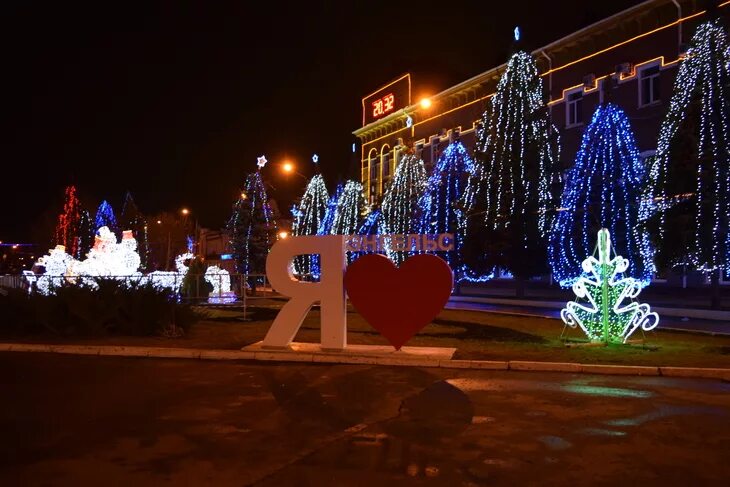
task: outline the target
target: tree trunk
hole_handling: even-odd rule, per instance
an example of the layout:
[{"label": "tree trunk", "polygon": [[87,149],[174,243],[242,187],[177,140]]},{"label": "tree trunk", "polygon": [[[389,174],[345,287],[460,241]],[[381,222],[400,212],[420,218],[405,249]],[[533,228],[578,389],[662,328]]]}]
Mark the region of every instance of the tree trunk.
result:
[{"label": "tree trunk", "polygon": [[515,277],[516,283],[516,297],[520,298],[524,298],[525,296],[526,284],[526,279],[522,277]]},{"label": "tree trunk", "polygon": [[717,269],[711,273],[711,309],[720,309],[721,300],[720,291],[720,269]]}]

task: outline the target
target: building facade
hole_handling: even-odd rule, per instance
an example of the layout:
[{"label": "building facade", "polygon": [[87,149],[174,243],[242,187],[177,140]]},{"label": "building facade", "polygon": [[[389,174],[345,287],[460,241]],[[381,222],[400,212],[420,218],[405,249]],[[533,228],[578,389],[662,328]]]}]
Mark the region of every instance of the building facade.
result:
[{"label": "building facade", "polygon": [[[561,167],[570,167],[579,148],[584,128],[598,104],[610,100],[623,108],[631,121],[639,149],[644,157],[654,153],[661,123],[668,107],[678,66],[696,26],[708,17],[702,2],[674,0],[649,0],[589,26],[532,52],[542,77],[551,117],[561,136]],[[498,80],[506,68],[504,63],[428,98],[427,103],[411,100],[411,77],[406,74],[363,98],[363,126],[353,132],[360,142],[361,176],[367,200],[374,205],[380,201],[404,149],[411,146],[419,153],[427,168],[431,167],[447,144],[457,135],[468,148],[473,148],[476,141],[475,127],[495,91]],[[719,13],[727,18],[730,13],[730,0],[718,5]]]}]

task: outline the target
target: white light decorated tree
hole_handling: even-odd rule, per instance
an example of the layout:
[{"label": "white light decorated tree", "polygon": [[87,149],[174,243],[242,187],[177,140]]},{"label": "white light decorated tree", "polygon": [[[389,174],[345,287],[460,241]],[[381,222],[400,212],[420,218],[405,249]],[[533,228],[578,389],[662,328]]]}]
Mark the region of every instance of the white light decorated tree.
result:
[{"label": "white light decorated tree", "polygon": [[[418,223],[417,216],[418,204],[424,193],[427,184],[426,173],[423,161],[415,155],[407,153],[396,167],[395,173],[383,199],[382,208],[382,234],[413,234],[418,233]],[[400,265],[413,252],[407,251],[395,251],[388,248],[387,255],[396,265]]]},{"label": "white light decorated tree", "polygon": [[508,270],[521,282],[530,277],[545,274],[547,270],[546,244],[559,181],[556,165],[559,155],[558,134],[552,123],[543,98],[543,87],[533,56],[521,50],[511,57],[478,127],[475,157],[476,173],[470,180],[462,200],[465,215],[464,224],[465,240],[463,251],[465,262],[463,273],[466,280],[477,281],[490,279],[496,266]]},{"label": "white light decorated tree", "polygon": [[[292,229],[292,236],[316,235],[324,217],[328,201],[328,195],[322,174],[316,174],[310,179],[299,203],[293,206],[292,213],[294,218]],[[294,267],[295,273],[301,276],[310,276],[317,278],[319,271],[319,263],[318,256],[312,255],[294,257]]]},{"label": "white light decorated tree", "polygon": [[[363,185],[359,182],[352,180],[348,180],[345,184],[343,190],[338,198],[330,231],[330,234],[337,235],[352,235],[357,234],[358,227],[367,210],[366,203],[363,192]],[[355,256],[348,253],[348,264],[354,260]]]},{"label": "white light decorated tree", "polygon": [[719,20],[712,20],[700,25],[696,30],[685,58],[680,65],[668,111],[661,128],[655,157],[650,169],[650,188],[644,203],[643,213],[657,245],[656,261],[659,268],[667,269],[683,265],[710,274],[714,285],[713,306],[719,307],[719,281],[721,271],[730,272],[730,45],[727,34]]}]

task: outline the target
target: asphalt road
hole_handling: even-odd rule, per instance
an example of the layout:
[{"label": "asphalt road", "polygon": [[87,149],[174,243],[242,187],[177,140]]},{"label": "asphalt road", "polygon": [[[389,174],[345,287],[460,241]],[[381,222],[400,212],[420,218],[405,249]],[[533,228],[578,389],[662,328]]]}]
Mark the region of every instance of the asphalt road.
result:
[{"label": "asphalt road", "polygon": [[730,475],[730,382],[702,380],[407,368],[342,365],[286,365],[6,353],[0,355],[0,486],[108,486],[187,485],[336,486],[439,485],[458,486],[499,485],[726,485]]}]

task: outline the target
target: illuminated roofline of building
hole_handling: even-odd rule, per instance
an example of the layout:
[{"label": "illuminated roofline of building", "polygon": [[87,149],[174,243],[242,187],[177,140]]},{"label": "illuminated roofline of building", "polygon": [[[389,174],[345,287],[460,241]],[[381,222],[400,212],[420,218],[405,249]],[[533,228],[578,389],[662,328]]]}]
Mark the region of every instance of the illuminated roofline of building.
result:
[{"label": "illuminated roofline of building", "polygon": [[[532,51],[532,56],[537,56],[544,51],[553,50],[575,38],[583,36],[590,32],[616,20],[656,4],[672,4],[671,0],[648,0],[592,24],[551,43]],[[616,48],[651,34],[682,23],[705,13],[704,9],[659,27],[616,43],[610,46],[551,69],[539,75],[545,76],[587,59]],[[434,102],[457,94],[461,92],[471,90],[483,83],[499,76],[506,67],[506,62],[446,89],[431,97]],[[404,119],[419,110],[419,104],[415,103],[399,110],[379,120],[370,123],[351,132],[356,136],[361,138],[385,125]],[[446,113],[450,113],[472,104],[489,98],[493,94],[489,94],[428,118],[430,120]],[[406,129],[408,127],[402,127],[372,141],[364,142],[370,143]],[[718,4],[718,8],[730,5],[730,0]],[[549,104],[553,104],[560,100],[550,100]],[[414,126],[424,122],[425,120],[414,124]]]}]

